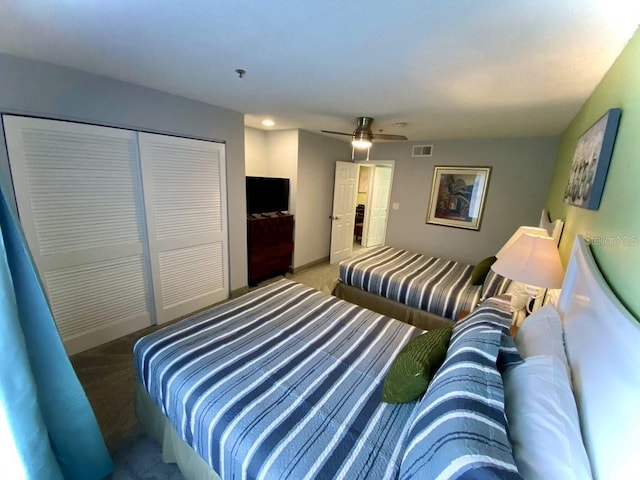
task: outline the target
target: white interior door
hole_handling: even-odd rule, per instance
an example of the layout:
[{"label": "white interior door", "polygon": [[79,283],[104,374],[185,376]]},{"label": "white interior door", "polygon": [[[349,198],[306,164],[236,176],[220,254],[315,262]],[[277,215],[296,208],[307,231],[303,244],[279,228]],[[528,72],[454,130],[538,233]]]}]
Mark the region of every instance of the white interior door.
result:
[{"label": "white interior door", "polygon": [[224,144],[212,142],[146,133],[139,133],[140,153],[153,287],[156,315],[159,324],[181,317],[229,297],[225,151]]},{"label": "white interior door", "polygon": [[359,166],[352,162],[341,162],[336,162],[334,189],[334,195],[332,215],[330,263],[334,264],[351,257],[353,245],[355,211]]},{"label": "white interior door", "polygon": [[84,350],[148,326],[152,323],[151,285],[145,234],[142,198],[139,181],[139,165],[136,132],[125,130],[66,122],[15,116],[3,116],[9,158],[20,221],[33,258],[49,300],[57,326],[69,355]]},{"label": "white interior door", "polygon": [[[369,165],[364,165],[360,164],[360,172],[367,171],[366,178],[363,178],[366,182],[365,191],[366,189],[365,212],[361,236],[361,246],[367,246],[367,239],[369,220],[370,216],[369,213],[372,204],[373,186],[375,164]],[[361,175],[361,181],[364,180]],[[360,188],[363,185],[359,185]]]},{"label": "white interior door", "polygon": [[392,174],[393,170],[390,166],[386,166],[376,165],[373,178],[373,188],[370,197],[370,212],[367,216],[364,227],[366,234],[363,234],[363,246],[370,247],[384,244],[386,233],[386,228],[391,187]]}]

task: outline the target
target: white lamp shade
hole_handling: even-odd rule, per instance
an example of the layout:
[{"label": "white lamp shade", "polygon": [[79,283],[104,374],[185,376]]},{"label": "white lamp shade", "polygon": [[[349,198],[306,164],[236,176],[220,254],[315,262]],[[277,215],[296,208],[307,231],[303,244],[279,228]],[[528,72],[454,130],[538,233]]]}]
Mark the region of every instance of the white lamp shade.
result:
[{"label": "white lamp shade", "polygon": [[513,244],[504,248],[497,260],[491,267],[496,273],[521,283],[536,287],[556,289],[561,287],[564,273],[555,239],[547,236],[539,236],[526,233],[517,238]]},{"label": "white lamp shade", "polygon": [[495,256],[499,259],[509,247],[514,244],[517,239],[523,234],[528,233],[533,235],[540,236],[544,237],[549,235],[546,229],[538,227],[524,226],[520,226],[498,252]]}]

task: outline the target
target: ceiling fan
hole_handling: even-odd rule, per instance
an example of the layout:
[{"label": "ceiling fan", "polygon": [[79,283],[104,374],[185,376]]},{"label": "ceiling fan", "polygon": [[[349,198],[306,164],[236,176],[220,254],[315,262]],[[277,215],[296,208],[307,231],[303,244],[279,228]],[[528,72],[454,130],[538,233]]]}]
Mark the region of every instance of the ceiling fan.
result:
[{"label": "ceiling fan", "polygon": [[352,136],[352,147],[360,149],[370,148],[373,140],[394,140],[399,141],[404,140],[408,140],[407,136],[378,133],[373,133],[371,127],[374,120],[372,117],[357,117],[357,126],[353,133],[337,132],[336,131],[320,130],[325,133],[344,135]]}]

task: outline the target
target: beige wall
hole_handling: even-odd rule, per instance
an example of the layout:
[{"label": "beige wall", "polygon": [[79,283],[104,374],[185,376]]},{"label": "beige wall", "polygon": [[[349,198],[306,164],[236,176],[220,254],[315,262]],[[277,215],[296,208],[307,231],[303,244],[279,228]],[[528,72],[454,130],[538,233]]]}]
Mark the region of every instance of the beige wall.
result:
[{"label": "beige wall", "polygon": [[329,256],[331,227],[329,216],[332,210],[335,161],[349,159],[350,147],[348,143],[330,138],[326,136],[302,130],[263,131],[248,127],[245,134],[246,174],[252,176],[285,177],[290,179],[290,212],[295,215],[295,242],[293,267],[298,268],[325,258]]},{"label": "beige wall", "polygon": [[268,132],[258,129],[249,127],[245,127],[245,172],[247,176],[268,176],[267,149],[267,138]]},{"label": "beige wall", "polygon": [[[513,139],[455,140],[434,142],[434,156],[429,158],[414,158],[410,156],[413,143],[422,144],[426,142],[376,143],[370,152],[372,160],[396,160],[391,198],[391,203],[400,203],[399,211],[390,208],[386,244],[415,251],[471,263],[494,254],[520,225],[537,225],[549,184],[558,142],[557,136]],[[294,130],[266,132],[264,142],[260,134],[247,129],[246,155],[253,160],[247,161],[247,175],[263,174],[290,178],[292,182],[292,210],[296,216],[294,267],[299,268],[329,255],[331,226],[328,220],[332,208],[335,161],[350,159],[350,147],[348,143],[310,132]],[[471,231],[426,224],[425,219],[434,165],[477,165],[493,167],[481,230]],[[262,148],[266,152],[259,161],[253,148]]]},{"label": "beige wall", "polygon": [[[389,209],[386,244],[414,251],[473,264],[485,257],[494,255],[519,225],[537,225],[548,188],[558,143],[558,137],[537,137],[531,138],[458,140],[410,142],[376,143],[371,150],[371,159],[396,159],[390,204],[399,203],[399,210]],[[476,231],[426,224],[426,216],[433,172],[435,165],[442,166],[492,166],[492,171],[480,230]],[[433,157],[411,158],[412,144],[434,144]]]},{"label": "beige wall", "polygon": [[297,268],[329,256],[331,231],[331,221],[329,217],[332,211],[335,168],[336,161],[349,159],[350,153],[350,145],[346,142],[330,138],[323,135],[300,130],[299,139],[298,164],[298,197],[296,223],[294,265]]},{"label": "beige wall", "polygon": [[298,130],[283,130],[279,131],[268,132],[267,137],[267,150],[266,154],[267,162],[267,176],[273,177],[290,178],[290,189],[289,210],[294,216],[297,212],[297,203],[298,159]]},{"label": "beige wall", "polygon": [[289,213],[296,214],[296,206],[298,167],[298,130],[265,131],[249,127],[245,127],[245,155],[247,159],[245,163],[246,176],[258,176],[280,178],[288,178],[290,182]]}]

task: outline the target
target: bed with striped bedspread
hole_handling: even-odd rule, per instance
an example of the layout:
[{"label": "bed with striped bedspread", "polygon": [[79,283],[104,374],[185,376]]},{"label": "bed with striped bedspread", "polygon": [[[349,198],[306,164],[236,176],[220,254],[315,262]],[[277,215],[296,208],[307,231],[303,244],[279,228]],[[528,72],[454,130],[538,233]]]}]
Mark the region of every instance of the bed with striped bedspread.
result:
[{"label": "bed with striped bedspread", "polygon": [[[430,390],[422,400],[404,404],[386,404],[381,401],[384,378],[394,358],[404,345],[425,331],[290,281],[282,280],[141,338],[134,346],[134,359],[138,380],[181,437],[222,479],[337,479],[458,478],[441,476],[441,468],[448,466],[437,458],[427,464],[416,462],[415,456],[430,445],[415,439],[433,430],[422,415]],[[469,325],[478,315],[499,313],[508,325],[509,303],[491,299],[487,308],[480,308],[459,326]],[[506,454],[488,452],[480,463],[468,463],[464,470],[485,469],[487,465],[502,471]],[[473,368],[464,373],[466,380],[456,386],[456,394],[463,398],[467,387],[477,395],[474,376],[478,372]],[[448,448],[450,456],[465,451],[462,446]],[[408,461],[410,469],[403,474],[403,461]],[[481,406],[478,416],[486,415],[486,408]],[[504,415],[502,408],[491,415]],[[483,373],[491,363],[480,368]]]},{"label": "bed with striped bedspread", "polygon": [[[341,282],[360,289],[418,309],[433,313],[446,318],[457,319],[462,311],[472,311],[480,302],[483,291],[483,285],[471,285],[471,276],[474,266],[434,257],[429,257],[399,249],[384,246],[367,253],[345,260],[339,264],[339,278]],[[491,295],[503,293],[494,288]]]},{"label": "bed with striped bedspread", "polygon": [[396,478],[399,472],[405,426],[416,404],[393,405],[381,403],[381,388],[384,376],[397,352],[412,338],[423,332],[419,329],[364,309],[288,280],[283,280],[143,338],[133,347],[138,378],[183,439],[224,479],[267,478],[370,478],[375,479]]}]

